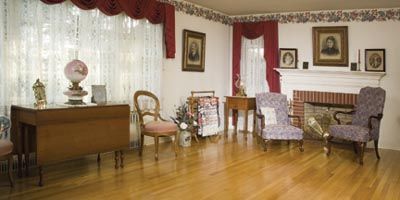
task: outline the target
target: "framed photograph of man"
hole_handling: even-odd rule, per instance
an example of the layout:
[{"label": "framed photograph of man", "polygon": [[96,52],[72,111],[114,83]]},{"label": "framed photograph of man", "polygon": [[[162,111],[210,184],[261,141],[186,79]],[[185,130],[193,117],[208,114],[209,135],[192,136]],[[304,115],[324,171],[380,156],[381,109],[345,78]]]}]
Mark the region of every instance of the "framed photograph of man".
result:
[{"label": "framed photograph of man", "polygon": [[348,66],[348,26],[331,26],[329,27],[312,27],[313,45],[313,65],[318,66]]},{"label": "framed photograph of man", "polygon": [[293,69],[297,68],[297,49],[291,48],[280,48],[279,51],[280,64],[280,68],[289,68]]},{"label": "framed photograph of man", "polygon": [[184,71],[193,71],[204,72],[205,68],[205,49],[206,35],[203,33],[187,30],[183,30],[183,38],[182,69]]},{"label": "framed photograph of man", "polygon": [[385,72],[385,49],[365,49],[365,71],[381,72]]}]

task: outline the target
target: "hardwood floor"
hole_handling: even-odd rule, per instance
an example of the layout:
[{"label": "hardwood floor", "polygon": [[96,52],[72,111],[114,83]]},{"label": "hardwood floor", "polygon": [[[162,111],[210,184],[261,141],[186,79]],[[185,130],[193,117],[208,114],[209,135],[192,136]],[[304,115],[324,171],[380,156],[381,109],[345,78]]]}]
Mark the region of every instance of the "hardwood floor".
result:
[{"label": "hardwood floor", "polygon": [[240,133],[236,135],[229,133],[228,137],[212,138],[201,139],[200,144],[192,143],[192,147],[181,149],[176,159],[169,143],[160,145],[159,162],[154,161],[154,146],[145,147],[143,158],[139,158],[137,150],[132,150],[125,153],[125,168],[114,170],[113,153],[103,154],[101,166],[97,166],[96,155],[44,167],[44,187],[37,187],[38,178],[35,167],[31,171],[31,177],[16,178],[15,188],[9,189],[6,176],[1,175],[0,188],[0,199],[179,199],[400,199],[400,151],[386,150],[380,150],[382,159],[378,162],[372,149],[368,149],[364,158],[364,166],[360,166],[356,161],[352,146],[338,145],[333,145],[331,157],[326,157],[323,151],[322,143],[317,141],[305,141],[305,150],[302,154],[298,149],[297,142],[292,142],[289,147],[286,142],[274,142],[268,152],[264,152],[250,134],[246,141],[244,135]]}]

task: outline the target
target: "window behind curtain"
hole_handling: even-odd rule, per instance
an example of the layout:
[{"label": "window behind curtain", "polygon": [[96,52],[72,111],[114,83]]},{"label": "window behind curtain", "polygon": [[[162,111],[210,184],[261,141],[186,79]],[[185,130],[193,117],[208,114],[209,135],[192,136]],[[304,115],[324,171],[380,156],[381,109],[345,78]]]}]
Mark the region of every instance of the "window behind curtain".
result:
[{"label": "window behind curtain", "polygon": [[48,103],[63,103],[68,99],[63,93],[70,84],[64,75],[64,66],[73,59],[79,59],[86,63],[89,69],[88,77],[80,84],[89,94],[83,101],[90,102],[91,91],[90,84],[105,84],[107,88],[107,99],[113,101],[124,101],[132,103],[134,92],[139,89],[149,90],[160,96],[162,62],[163,58],[162,43],[163,45],[162,24],[154,25],[145,20],[135,20],[123,14],[111,17],[105,15],[96,9],[88,11],[79,9],[68,1],[61,4],[51,5],[44,4],[38,0],[0,0],[0,114],[8,113],[10,104],[32,104],[34,100],[32,85],[38,77],[45,84]]},{"label": "window behind curtain", "polygon": [[[259,38],[252,40],[242,37],[241,57],[240,68],[240,75],[245,87],[246,94],[250,97],[255,97],[255,93],[268,92],[269,88],[266,79],[266,62],[264,58],[264,41],[263,36],[259,37]],[[248,118],[248,127],[250,131],[253,125],[252,121],[253,117],[250,115]],[[238,121],[238,125],[239,129],[243,129],[243,117],[239,117]],[[239,113],[239,116],[242,116],[242,113]]]},{"label": "window behind curtain", "polygon": [[244,83],[247,95],[253,97],[254,97],[256,93],[267,92],[269,91],[268,85],[266,79],[266,63],[264,57],[264,41],[263,36],[259,37],[259,38],[252,40],[242,37],[241,57],[240,70],[240,74]]}]

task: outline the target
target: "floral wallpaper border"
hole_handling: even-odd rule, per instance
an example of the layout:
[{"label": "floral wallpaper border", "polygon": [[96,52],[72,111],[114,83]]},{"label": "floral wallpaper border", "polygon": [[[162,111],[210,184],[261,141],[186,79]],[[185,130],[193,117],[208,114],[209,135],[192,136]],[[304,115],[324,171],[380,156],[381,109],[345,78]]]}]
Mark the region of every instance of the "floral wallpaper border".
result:
[{"label": "floral wallpaper border", "polygon": [[186,13],[187,14],[205,18],[212,21],[219,22],[226,25],[231,25],[235,22],[255,22],[269,20],[277,20],[281,23],[304,23],[327,22],[347,22],[356,21],[361,22],[384,21],[400,21],[400,8],[376,9],[365,9],[333,11],[313,11],[301,12],[279,13],[235,16],[231,16],[215,11],[211,9],[199,6],[195,4],[184,1],[170,0],[160,0],[158,1],[168,3],[175,6],[175,10]]},{"label": "floral wallpaper border", "polygon": [[157,0],[161,2],[168,3],[175,6],[175,10],[178,11],[183,12],[187,14],[205,18],[212,21],[219,22],[226,25],[230,25],[234,24],[230,16],[213,10],[208,8],[202,7],[198,5],[184,1],[170,0]]},{"label": "floral wallpaper border", "polygon": [[317,11],[303,12],[281,13],[268,14],[256,15],[236,16],[232,16],[231,19],[235,22],[253,22],[269,20],[277,20],[281,23],[304,23],[327,22],[349,22],[354,21],[361,22],[384,21],[400,21],[400,8],[396,8],[394,9],[363,9],[353,10],[331,11]]}]

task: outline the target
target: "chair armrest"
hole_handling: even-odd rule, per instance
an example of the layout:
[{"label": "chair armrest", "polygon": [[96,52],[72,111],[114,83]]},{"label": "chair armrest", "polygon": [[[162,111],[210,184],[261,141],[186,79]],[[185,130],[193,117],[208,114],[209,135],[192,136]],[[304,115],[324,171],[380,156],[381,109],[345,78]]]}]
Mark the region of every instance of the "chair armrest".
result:
[{"label": "chair armrest", "polygon": [[338,111],[334,112],[333,117],[337,122],[339,125],[341,124],[340,119],[336,116],[339,114],[350,114],[348,115],[353,114],[356,112],[353,110],[352,111],[346,112],[342,111]]},{"label": "chair armrest", "polygon": [[296,115],[290,115],[289,113],[288,117],[291,118],[297,118],[298,120],[298,125],[297,123],[298,127],[298,128],[302,128],[301,127],[302,122],[300,116]]},{"label": "chair armrest", "polygon": [[262,114],[257,114],[259,113],[256,114],[257,118],[261,120],[261,129],[264,129],[265,127],[265,116]]},{"label": "chair armrest", "polygon": [[370,116],[368,119],[368,127],[371,131],[372,129],[372,119],[375,119],[379,121],[383,118],[383,114],[381,113],[380,113],[376,116]]}]

